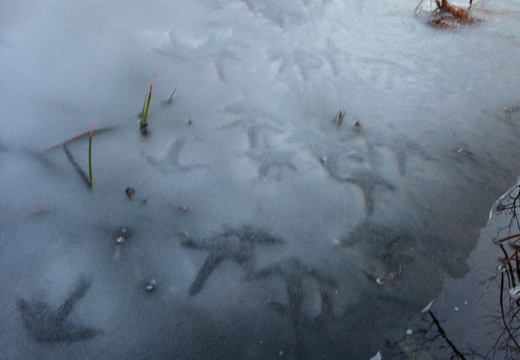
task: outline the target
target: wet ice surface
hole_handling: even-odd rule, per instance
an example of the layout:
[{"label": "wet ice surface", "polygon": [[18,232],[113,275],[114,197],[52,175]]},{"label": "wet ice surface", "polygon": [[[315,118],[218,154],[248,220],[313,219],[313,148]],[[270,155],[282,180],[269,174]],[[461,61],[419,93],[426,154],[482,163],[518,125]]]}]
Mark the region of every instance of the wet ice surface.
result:
[{"label": "wet ice surface", "polygon": [[44,342],[73,342],[91,339],[103,332],[98,329],[89,328],[75,324],[67,320],[69,315],[78,301],[83,297],[90,286],[90,282],[86,280],[82,280],[77,286],[70,296],[56,309],[51,309],[44,301],[29,301],[25,299],[19,299],[17,302],[17,307],[21,314],[25,326],[37,341]]},{"label": "wet ice surface", "polygon": [[[77,5],[59,1],[10,4],[0,16],[0,65],[2,69],[0,138],[1,226],[1,358],[218,359],[225,358],[368,359],[380,350],[385,358],[385,340],[406,329],[407,319],[439,295],[446,279],[461,279],[472,267],[466,262],[493,203],[515,180],[519,163],[517,157],[520,95],[518,5],[513,2],[476,2],[473,11],[484,22],[443,32],[426,26],[422,15],[414,18],[415,4],[325,1],[198,1],[136,5],[118,2]],[[94,121],[97,128],[113,127],[93,137],[94,188],[90,191],[71,166],[61,147],[51,147],[88,130]],[[149,136],[141,137],[137,119],[150,78],[157,73],[149,116]],[[60,308],[85,277],[92,283],[64,319]],[[67,148],[80,166],[87,169],[87,142],[85,138],[69,143]],[[79,342],[64,335],[63,324],[79,324],[97,335]],[[33,336],[42,323],[27,320],[37,315],[58,325],[45,329],[43,339],[70,340],[47,342]],[[169,107],[163,103],[176,87],[175,100]],[[136,189],[130,200],[125,193],[127,186]],[[265,244],[266,234],[278,241]]]}]

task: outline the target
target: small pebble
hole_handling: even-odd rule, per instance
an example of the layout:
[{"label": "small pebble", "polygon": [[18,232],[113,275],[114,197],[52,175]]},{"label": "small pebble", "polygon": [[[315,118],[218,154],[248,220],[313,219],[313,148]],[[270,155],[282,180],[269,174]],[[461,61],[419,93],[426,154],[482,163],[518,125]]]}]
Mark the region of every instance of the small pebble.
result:
[{"label": "small pebble", "polygon": [[282,356],[286,353],[282,350],[280,350],[278,354],[280,355],[278,356]]},{"label": "small pebble", "polygon": [[455,312],[456,311],[459,311],[459,308],[458,307],[454,307]]},{"label": "small pebble", "polygon": [[135,193],[135,189],[132,187],[127,187],[125,190],[125,192],[128,198],[131,199]]},{"label": "small pebble", "polygon": [[151,279],[147,285],[146,285],[144,289],[148,292],[151,292],[155,290],[156,286],[156,280],[152,279]]},{"label": "small pebble", "polygon": [[116,239],[116,243],[120,244],[124,242],[127,239],[128,235],[128,230],[125,228],[121,228],[120,232],[120,236]]},{"label": "small pebble", "polygon": [[413,330],[411,329],[407,329],[406,331],[406,335],[412,335],[413,334]]}]

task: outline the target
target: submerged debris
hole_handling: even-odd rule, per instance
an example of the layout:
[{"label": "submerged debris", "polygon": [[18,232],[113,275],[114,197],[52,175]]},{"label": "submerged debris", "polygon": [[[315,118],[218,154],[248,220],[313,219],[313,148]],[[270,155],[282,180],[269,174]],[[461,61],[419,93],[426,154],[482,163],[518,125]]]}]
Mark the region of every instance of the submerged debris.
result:
[{"label": "submerged debris", "polygon": [[345,112],[342,110],[340,110],[336,115],[334,119],[333,120],[334,125],[339,128],[343,122],[344,116],[345,116]]},{"label": "submerged debris", "polygon": [[402,268],[403,267],[399,266],[398,270],[390,272],[383,276],[376,279],[377,284],[381,285],[385,285],[391,282],[397,277],[399,276],[402,270]]},{"label": "submerged debris", "polygon": [[135,193],[135,189],[132,187],[127,187],[125,190],[125,192],[128,198],[131,199]]}]

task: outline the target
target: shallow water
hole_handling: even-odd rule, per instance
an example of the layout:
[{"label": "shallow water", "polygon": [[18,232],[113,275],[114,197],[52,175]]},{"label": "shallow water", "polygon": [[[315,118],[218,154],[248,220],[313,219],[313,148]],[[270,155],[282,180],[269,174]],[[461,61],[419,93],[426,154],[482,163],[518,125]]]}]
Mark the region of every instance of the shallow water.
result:
[{"label": "shallow water", "polygon": [[[0,335],[0,357],[8,359],[104,358],[117,359],[278,358],[369,359],[380,350],[384,358],[413,356],[405,347],[389,348],[427,304],[460,279],[466,283],[479,265],[468,260],[495,200],[514,183],[520,163],[516,156],[520,111],[505,111],[520,105],[518,3],[475,2],[471,13],[483,21],[446,31],[426,26],[428,5],[414,17],[415,4],[335,1],[200,1],[129,5],[125,2],[75,4],[59,1],[7,4],[0,18],[0,65],[2,69],[0,138],[1,228],[1,319],[5,329]],[[92,339],[47,344],[36,340],[16,305],[20,299],[49,305],[40,318],[50,333],[66,323],[104,330]],[[93,136],[93,189],[89,189],[68,161],[60,144],[93,126],[100,131]],[[93,282],[63,323],[52,317],[83,279]],[[155,76],[147,137],[139,133],[138,115],[151,78]],[[85,137],[66,146],[76,161],[86,172],[88,145]],[[189,291],[197,276],[204,278],[200,291]],[[125,193],[127,186],[136,189],[130,200]],[[169,105],[164,103],[175,89],[175,100]],[[489,347],[481,341],[472,346]],[[427,341],[419,348],[429,351]]]}]

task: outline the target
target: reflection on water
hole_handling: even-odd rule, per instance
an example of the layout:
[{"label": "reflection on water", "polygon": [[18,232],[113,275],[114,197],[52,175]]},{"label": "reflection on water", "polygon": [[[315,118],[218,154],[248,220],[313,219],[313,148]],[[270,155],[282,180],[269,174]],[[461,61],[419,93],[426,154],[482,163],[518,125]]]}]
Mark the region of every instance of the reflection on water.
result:
[{"label": "reflection on water", "polygon": [[489,222],[482,232],[479,245],[469,261],[474,267],[466,277],[458,281],[448,281],[439,297],[421,311],[407,320],[408,327],[387,337],[386,342],[387,358],[394,359],[408,358],[413,359],[430,359],[434,358],[453,359],[517,359],[520,351],[519,337],[520,333],[520,260],[519,256],[520,224],[518,211],[520,207],[520,185],[516,185],[500,198],[492,209]]}]

